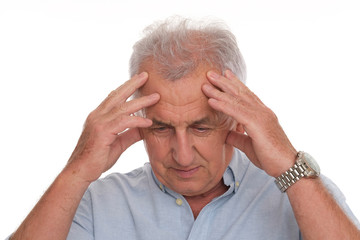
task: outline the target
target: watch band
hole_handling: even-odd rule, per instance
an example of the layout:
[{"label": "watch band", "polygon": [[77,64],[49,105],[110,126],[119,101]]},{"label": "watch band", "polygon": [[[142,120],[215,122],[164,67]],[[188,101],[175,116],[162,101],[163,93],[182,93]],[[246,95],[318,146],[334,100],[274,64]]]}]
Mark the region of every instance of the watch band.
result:
[{"label": "watch band", "polygon": [[278,177],[276,179],[275,177],[275,182],[281,192],[286,192],[287,189],[306,175],[304,173],[306,169],[306,167],[301,162],[297,161],[296,162],[293,167],[286,171]]}]

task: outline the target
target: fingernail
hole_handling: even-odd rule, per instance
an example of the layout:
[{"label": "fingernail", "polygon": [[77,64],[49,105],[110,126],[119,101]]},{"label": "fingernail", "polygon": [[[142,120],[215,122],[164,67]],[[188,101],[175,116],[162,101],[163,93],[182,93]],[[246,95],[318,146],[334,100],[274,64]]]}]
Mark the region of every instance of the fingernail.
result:
[{"label": "fingernail", "polygon": [[209,73],[209,77],[214,78],[212,79],[216,79],[220,77],[220,75],[213,71],[210,71]]},{"label": "fingernail", "polygon": [[143,72],[137,76],[140,78],[145,78],[147,75],[147,73],[145,72]]},{"label": "fingernail", "polygon": [[229,77],[236,77],[232,71],[228,69],[225,71],[225,75]]},{"label": "fingernail", "polygon": [[204,84],[203,87],[204,90],[210,90],[211,88],[212,87],[208,84]]},{"label": "fingernail", "polygon": [[157,93],[154,93],[150,95],[150,98],[153,99],[157,99],[161,96]]}]

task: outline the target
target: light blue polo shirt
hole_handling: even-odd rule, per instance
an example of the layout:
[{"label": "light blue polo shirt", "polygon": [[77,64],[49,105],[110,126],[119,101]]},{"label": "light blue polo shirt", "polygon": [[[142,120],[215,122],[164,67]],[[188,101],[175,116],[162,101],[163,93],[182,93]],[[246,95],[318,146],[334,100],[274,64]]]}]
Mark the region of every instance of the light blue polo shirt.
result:
[{"label": "light blue polo shirt", "polygon": [[[286,194],[281,193],[274,183],[274,179],[252,164],[242,152],[235,150],[230,164],[223,175],[223,182],[229,187],[227,192],[211,201],[208,205],[203,208],[195,221],[189,205],[183,196],[174,192],[163,185],[158,181],[153,173],[149,163],[127,174],[116,173],[92,183],[86,192],[78,208],[67,239],[85,240],[92,239],[124,239],[128,240],[137,239],[205,240],[262,239],[274,239],[278,240],[301,239],[301,234]],[[353,220],[359,226],[358,222],[346,204],[343,195],[333,183],[327,178],[321,177],[325,184],[344,210]]]}]

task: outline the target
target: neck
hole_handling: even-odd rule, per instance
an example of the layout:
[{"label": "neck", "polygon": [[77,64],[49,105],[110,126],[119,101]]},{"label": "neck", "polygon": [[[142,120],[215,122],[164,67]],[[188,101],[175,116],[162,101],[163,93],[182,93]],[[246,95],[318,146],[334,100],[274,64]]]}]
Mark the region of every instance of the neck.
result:
[{"label": "neck", "polygon": [[195,219],[196,219],[203,207],[204,207],[209,203],[215,198],[222,195],[223,194],[227,191],[228,187],[222,182],[224,181],[220,181],[216,186],[207,192],[204,193],[199,195],[193,196],[184,196],[191,208]]}]

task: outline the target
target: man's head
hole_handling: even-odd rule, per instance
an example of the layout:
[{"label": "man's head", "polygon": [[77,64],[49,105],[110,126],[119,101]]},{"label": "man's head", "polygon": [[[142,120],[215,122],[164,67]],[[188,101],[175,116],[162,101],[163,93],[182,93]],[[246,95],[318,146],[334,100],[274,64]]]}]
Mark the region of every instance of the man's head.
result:
[{"label": "man's head", "polygon": [[158,103],[144,110],[142,114],[153,121],[153,125],[149,128],[141,130],[152,167],[156,176],[164,185],[177,192],[186,196],[194,196],[210,192],[220,183],[222,176],[232,157],[233,147],[226,143],[226,138],[230,130],[234,130],[237,126],[233,119],[216,111],[209,106],[207,97],[202,93],[201,86],[205,83],[209,83],[206,74],[210,69],[221,73],[228,69],[234,71],[245,80],[245,67],[234,37],[228,30],[209,24],[204,27],[195,27],[186,20],[174,23],[169,21],[157,25],[157,28],[153,27],[146,37],[135,44],[131,64],[131,75],[145,71],[149,73],[149,78],[145,85],[139,90],[137,96],[146,95],[156,92],[160,94],[160,99]]}]

